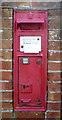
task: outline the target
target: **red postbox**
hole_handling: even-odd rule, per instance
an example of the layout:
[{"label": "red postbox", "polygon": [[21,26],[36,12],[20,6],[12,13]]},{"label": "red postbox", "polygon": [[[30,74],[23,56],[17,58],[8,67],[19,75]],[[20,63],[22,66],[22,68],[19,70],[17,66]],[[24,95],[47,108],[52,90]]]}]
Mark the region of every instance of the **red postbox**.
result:
[{"label": "red postbox", "polygon": [[14,11],[14,67],[13,71],[14,75],[14,111],[45,111],[46,109],[46,90],[47,72],[47,11]]}]

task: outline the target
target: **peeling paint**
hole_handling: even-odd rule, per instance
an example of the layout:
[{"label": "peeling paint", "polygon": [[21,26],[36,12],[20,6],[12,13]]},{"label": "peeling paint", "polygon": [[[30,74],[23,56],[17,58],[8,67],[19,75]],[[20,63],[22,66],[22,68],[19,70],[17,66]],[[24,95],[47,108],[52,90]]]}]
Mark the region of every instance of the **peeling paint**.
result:
[{"label": "peeling paint", "polygon": [[53,54],[53,52],[50,52],[50,56],[54,55]]},{"label": "peeling paint", "polygon": [[38,116],[38,113],[36,113],[36,116]]}]

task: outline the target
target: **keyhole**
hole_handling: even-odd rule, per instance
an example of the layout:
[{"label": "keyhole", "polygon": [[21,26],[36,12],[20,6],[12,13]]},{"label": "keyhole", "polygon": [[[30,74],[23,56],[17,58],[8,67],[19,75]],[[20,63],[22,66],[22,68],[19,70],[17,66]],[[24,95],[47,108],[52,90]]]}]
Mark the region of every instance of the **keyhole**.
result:
[{"label": "keyhole", "polygon": [[23,86],[24,90],[26,87],[24,84]]}]

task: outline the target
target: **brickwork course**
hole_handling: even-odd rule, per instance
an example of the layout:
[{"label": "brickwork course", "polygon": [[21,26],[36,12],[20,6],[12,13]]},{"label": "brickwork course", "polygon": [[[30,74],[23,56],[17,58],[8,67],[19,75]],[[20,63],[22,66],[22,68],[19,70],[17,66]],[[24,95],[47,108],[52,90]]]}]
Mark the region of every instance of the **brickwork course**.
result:
[{"label": "brickwork course", "polygon": [[[62,43],[61,26],[62,26],[61,21],[62,16],[61,5],[62,3],[60,2],[43,2],[45,3],[39,2],[33,2],[33,0],[27,0],[27,2],[2,2],[1,6],[0,7],[0,43],[0,118],[3,120],[3,118],[37,118],[37,120],[41,119],[41,118],[45,119],[52,118],[59,118],[59,120],[61,119],[61,71],[62,73],[61,64],[61,59],[62,47]],[[13,22],[13,18],[14,16],[13,11],[17,9],[16,8],[21,10],[24,9],[36,9],[47,10],[48,12],[48,62],[48,69],[47,90],[47,96],[46,94],[47,99],[46,104],[47,104],[47,108],[45,112],[14,112],[13,109],[13,103],[14,105],[13,96],[13,73],[12,75],[13,69],[13,62],[12,64],[13,58]]]}]

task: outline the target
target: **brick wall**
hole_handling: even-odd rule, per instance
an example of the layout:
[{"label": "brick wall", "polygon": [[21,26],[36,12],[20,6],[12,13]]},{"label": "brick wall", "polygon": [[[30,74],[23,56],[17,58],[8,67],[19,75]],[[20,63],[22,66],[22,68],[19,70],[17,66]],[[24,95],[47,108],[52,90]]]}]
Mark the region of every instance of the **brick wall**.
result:
[{"label": "brick wall", "polygon": [[[57,9],[60,7],[60,3],[51,3],[27,2],[22,2],[18,3],[2,3],[3,8],[0,11],[0,21],[2,21],[2,27],[0,24],[0,106],[2,106],[2,108],[0,110],[0,116],[3,118],[60,118],[61,104],[60,105],[61,101],[61,58],[60,60],[62,50],[60,46],[61,46],[61,43],[62,39],[60,35],[60,13],[61,13],[60,9]],[[41,8],[42,10],[47,9],[48,11],[48,72],[47,89],[47,108],[46,112],[13,112],[13,85],[12,70],[13,72],[12,64],[13,58],[12,60],[13,48],[13,38],[12,34],[13,30],[13,24],[12,26],[13,20],[13,13],[14,7],[21,7],[18,9],[24,9],[26,6],[28,10],[29,9],[28,6],[32,8],[30,9],[34,8],[36,9]]]}]

